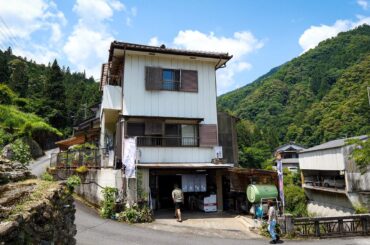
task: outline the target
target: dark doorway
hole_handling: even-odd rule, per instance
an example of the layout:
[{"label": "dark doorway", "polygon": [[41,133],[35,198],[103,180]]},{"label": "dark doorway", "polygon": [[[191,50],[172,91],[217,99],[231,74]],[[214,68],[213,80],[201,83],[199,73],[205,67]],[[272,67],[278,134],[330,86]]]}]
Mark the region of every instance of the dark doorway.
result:
[{"label": "dark doorway", "polygon": [[172,192],[174,188],[175,183],[176,184],[181,188],[181,176],[179,175],[159,175],[158,178],[158,194],[159,198],[160,208],[164,209],[173,208],[174,206],[172,198]]}]

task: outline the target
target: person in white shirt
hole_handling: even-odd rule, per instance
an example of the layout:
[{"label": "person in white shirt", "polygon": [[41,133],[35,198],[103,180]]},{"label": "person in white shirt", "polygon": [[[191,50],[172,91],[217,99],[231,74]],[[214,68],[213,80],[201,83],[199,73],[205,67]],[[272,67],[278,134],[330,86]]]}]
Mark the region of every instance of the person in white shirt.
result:
[{"label": "person in white shirt", "polygon": [[272,243],[275,244],[276,244],[279,239],[279,238],[276,233],[275,229],[277,218],[275,207],[274,208],[273,203],[270,199],[268,202],[268,230],[272,239]]}]

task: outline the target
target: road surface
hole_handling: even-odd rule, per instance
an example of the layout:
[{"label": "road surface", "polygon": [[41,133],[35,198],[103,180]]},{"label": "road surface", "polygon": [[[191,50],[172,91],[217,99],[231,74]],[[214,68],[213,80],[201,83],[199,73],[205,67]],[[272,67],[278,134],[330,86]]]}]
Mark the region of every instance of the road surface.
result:
[{"label": "road surface", "polygon": [[[101,219],[95,211],[76,201],[76,214],[77,236],[76,234],[77,244],[89,245],[96,244],[102,244],[117,245],[115,244],[136,245],[146,244],[153,245],[161,244],[168,245],[204,245],[208,244],[217,245],[262,245],[269,244],[269,240],[265,239],[258,239],[242,240],[215,238],[195,235],[193,234],[184,234],[160,231],[117,222],[111,220]],[[280,244],[288,244],[337,245],[370,245],[370,238],[350,238],[345,239],[334,239],[316,240],[294,241],[285,241]]]},{"label": "road surface", "polygon": [[34,175],[38,177],[39,177],[44,173],[46,169],[50,164],[50,158],[52,153],[57,153],[59,150],[59,148],[55,148],[45,152],[45,155],[35,160],[30,163],[29,168]]},{"label": "road surface", "polygon": [[[77,244],[88,245],[106,244],[113,245],[119,244],[132,245],[140,245],[144,244],[155,245],[159,244],[168,245],[204,245],[208,244],[217,245],[262,245],[269,244],[269,239],[251,239],[247,240],[227,239],[203,236],[192,234],[173,232],[168,232],[121,223],[114,221],[100,218],[96,211],[87,207],[76,200],[76,218],[75,223],[77,226]],[[291,241],[285,241],[280,244],[304,244],[321,245],[370,245],[370,238],[359,238],[349,238],[317,240]],[[49,165],[51,153],[59,151],[56,149],[46,152],[46,155],[34,161],[30,166],[31,172],[39,177]]]}]

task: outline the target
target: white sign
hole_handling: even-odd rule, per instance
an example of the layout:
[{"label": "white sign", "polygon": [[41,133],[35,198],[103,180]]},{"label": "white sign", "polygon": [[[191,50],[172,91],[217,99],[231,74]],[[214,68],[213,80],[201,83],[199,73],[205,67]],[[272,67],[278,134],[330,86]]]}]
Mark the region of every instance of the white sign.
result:
[{"label": "white sign", "polygon": [[128,139],[124,139],[124,146],[123,163],[125,167],[125,174],[127,178],[136,178],[136,167],[135,163],[136,159],[136,148],[137,150],[136,143],[136,138],[126,138]]},{"label": "white sign", "polygon": [[223,153],[222,146],[214,146],[214,148],[215,158],[220,159],[224,158],[223,157]]}]

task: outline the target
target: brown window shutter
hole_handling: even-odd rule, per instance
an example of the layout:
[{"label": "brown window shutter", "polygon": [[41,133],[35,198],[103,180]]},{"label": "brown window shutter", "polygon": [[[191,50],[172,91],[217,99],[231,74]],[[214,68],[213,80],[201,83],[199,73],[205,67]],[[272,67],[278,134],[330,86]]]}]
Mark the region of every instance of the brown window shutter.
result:
[{"label": "brown window shutter", "polygon": [[180,91],[189,92],[198,92],[198,72],[195,70],[181,70],[181,86]]},{"label": "brown window shutter", "polygon": [[211,147],[216,146],[218,145],[217,138],[217,125],[215,124],[200,124],[199,127],[199,138],[200,136],[199,145],[202,147]]},{"label": "brown window shutter", "polygon": [[145,82],[146,90],[161,90],[162,84],[162,68],[154,67],[146,67],[145,70]]},{"label": "brown window shutter", "polygon": [[145,135],[163,135],[163,122],[159,120],[153,120],[145,122]]}]

